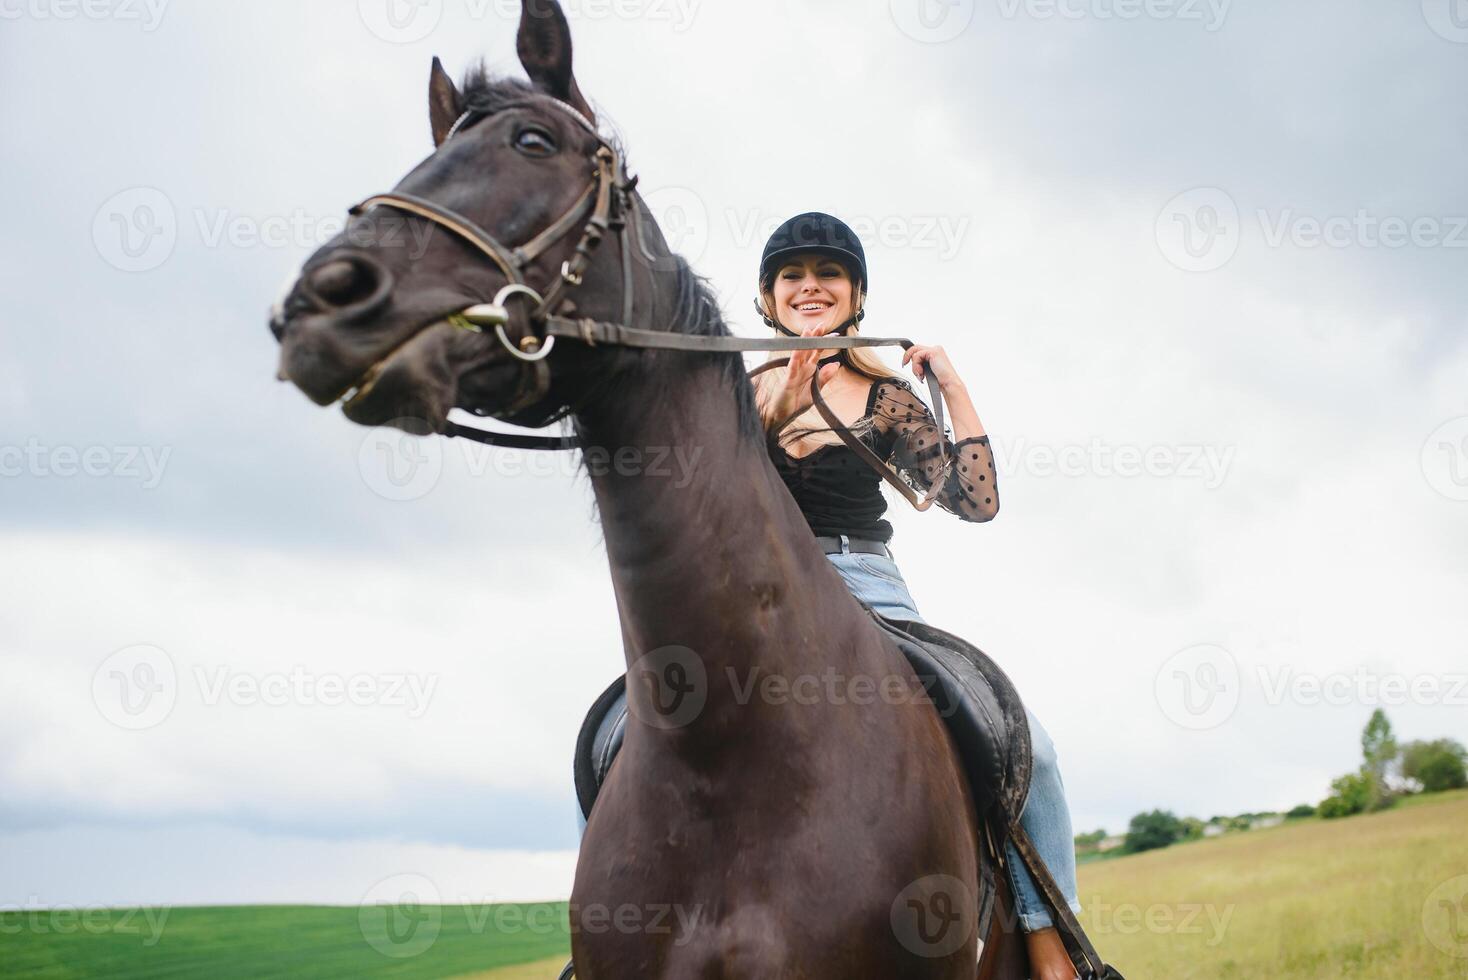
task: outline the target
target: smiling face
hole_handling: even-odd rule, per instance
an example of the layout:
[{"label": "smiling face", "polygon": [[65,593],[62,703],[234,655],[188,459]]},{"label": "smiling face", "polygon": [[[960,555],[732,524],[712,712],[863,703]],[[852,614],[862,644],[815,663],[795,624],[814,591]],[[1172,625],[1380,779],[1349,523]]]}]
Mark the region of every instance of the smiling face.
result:
[{"label": "smiling face", "polygon": [[848,320],[854,313],[854,287],[849,272],[843,264],[827,255],[811,253],[794,256],[784,261],[776,271],[772,285],[775,317],[790,330],[800,333],[815,325],[819,334],[828,333]]}]

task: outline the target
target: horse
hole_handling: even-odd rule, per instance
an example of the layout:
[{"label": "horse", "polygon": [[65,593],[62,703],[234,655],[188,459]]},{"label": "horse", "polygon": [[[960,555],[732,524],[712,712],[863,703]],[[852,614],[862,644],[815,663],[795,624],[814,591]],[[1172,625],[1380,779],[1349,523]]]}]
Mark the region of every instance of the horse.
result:
[{"label": "horse", "polygon": [[[740,348],[705,281],[673,253],[573,75],[570,26],[555,0],[523,0],[516,50],[529,82],[473,70],[456,86],[436,57],[430,71],[428,110],[435,149],[390,192],[355,208],[344,231],[309,258],[270,323],[280,348],[280,374],[321,407],[337,404],[352,423],[460,435],[451,408],[535,429],[569,418],[593,490],[619,615],[632,723],[584,831],[569,905],[573,962],[581,980],[616,978],[1021,978],[1029,975],[996,838],[1004,831],[978,811],[954,740],[901,648],[842,583],[774,469]],[[687,474],[655,463],[679,454],[697,462]]]}]

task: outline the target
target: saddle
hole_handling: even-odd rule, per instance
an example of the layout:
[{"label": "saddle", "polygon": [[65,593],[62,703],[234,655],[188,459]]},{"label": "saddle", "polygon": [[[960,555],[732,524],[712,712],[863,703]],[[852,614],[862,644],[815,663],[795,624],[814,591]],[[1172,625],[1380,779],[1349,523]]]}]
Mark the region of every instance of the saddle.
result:
[{"label": "saddle", "polygon": [[[979,817],[991,828],[991,852],[1000,856],[1004,841],[1011,841],[1039,886],[1080,976],[1089,980],[1124,980],[1119,973],[1100,959],[1020,823],[1032,777],[1032,747],[1024,704],[1010,679],[990,657],[960,637],[922,622],[889,620],[860,603],[874,621],[898,645],[954,739]],[[584,720],[577,739],[574,763],[575,788],[584,818],[589,819],[599,791],[623,743],[628,718],[624,676],[616,679],[596,700]],[[986,935],[994,910],[992,896],[980,908],[980,935]]]}]

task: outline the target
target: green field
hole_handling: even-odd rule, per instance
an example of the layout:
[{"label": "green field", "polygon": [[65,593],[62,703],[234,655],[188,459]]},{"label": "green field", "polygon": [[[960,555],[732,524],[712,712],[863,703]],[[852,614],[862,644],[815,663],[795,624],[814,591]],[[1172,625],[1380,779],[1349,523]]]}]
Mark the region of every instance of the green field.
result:
[{"label": "green field", "polygon": [[1136,978],[1274,980],[1357,977],[1390,980],[1461,980],[1468,977],[1468,792],[1410,799],[1391,811],[1333,821],[1307,820],[1082,866],[1080,876],[1084,921],[1100,948],[1132,980]]},{"label": "green field", "polygon": [[[1084,921],[1102,952],[1132,980],[1379,978],[1386,980],[1468,980],[1468,791],[1409,800],[1385,813],[1333,821],[1308,820],[1085,865],[1080,871]],[[204,908],[144,912],[0,913],[0,976],[146,978],[340,977],[471,978],[478,980],[554,980],[569,946],[564,904],[548,906],[429,907],[403,910],[304,907]]]},{"label": "green field", "polygon": [[[69,912],[0,912],[0,976],[49,978],[206,978],[212,980],[270,977],[337,978],[439,978],[481,973],[500,967],[545,961],[570,949],[565,903],[550,905],[428,906],[419,908],[251,907]],[[507,980],[556,975],[556,970],[542,965],[532,974],[505,974]]]}]

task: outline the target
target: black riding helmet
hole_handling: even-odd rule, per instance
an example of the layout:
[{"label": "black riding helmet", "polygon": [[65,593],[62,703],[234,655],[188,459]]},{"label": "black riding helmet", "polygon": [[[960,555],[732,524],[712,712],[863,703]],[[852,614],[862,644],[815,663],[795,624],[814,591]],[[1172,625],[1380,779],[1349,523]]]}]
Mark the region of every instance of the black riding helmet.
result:
[{"label": "black riding helmet", "polygon": [[808,212],[789,219],[776,230],[765,245],[760,268],[760,281],[762,289],[768,287],[782,260],[796,254],[818,253],[830,255],[847,267],[855,284],[865,290],[867,283],[867,271],[864,249],[858,237],[851,228],[839,219],[821,212]]},{"label": "black riding helmet", "polygon": [[[761,260],[759,282],[762,291],[770,290],[775,275],[784,260],[795,255],[815,253],[831,256],[845,266],[856,288],[863,293],[867,290],[868,278],[864,248],[859,238],[849,226],[834,216],[820,212],[808,212],[788,219],[771,236],[765,246]],[[789,334],[793,333],[766,315],[758,299],[756,306],[767,325]],[[864,311],[858,311],[853,319],[833,332],[842,333],[864,316]]]}]

